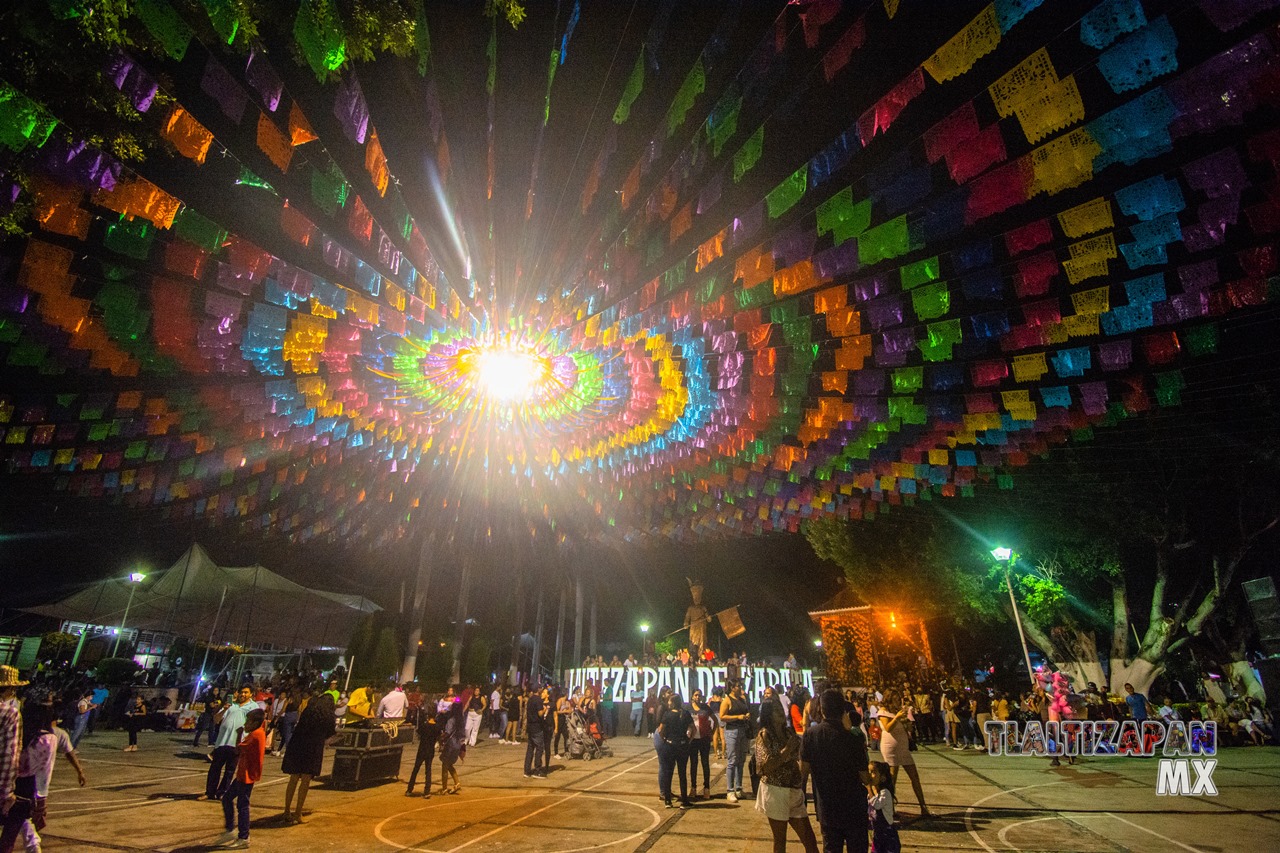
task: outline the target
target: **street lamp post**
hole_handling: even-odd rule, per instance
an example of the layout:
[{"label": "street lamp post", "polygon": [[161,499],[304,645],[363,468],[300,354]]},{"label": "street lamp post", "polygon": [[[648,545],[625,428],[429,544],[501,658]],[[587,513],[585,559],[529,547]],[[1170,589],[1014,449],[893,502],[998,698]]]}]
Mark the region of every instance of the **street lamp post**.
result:
[{"label": "street lamp post", "polygon": [[642,634],[642,657],[647,654],[647,636],[650,626],[646,623],[642,623],[639,627]]},{"label": "street lamp post", "polygon": [[116,656],[121,638],[123,635],[136,588],[141,581],[145,579],[145,574],[138,572],[134,572],[129,575],[130,591],[129,596],[112,651],[112,657]]},{"label": "street lamp post", "polygon": [[997,561],[1004,564],[1004,575],[1023,652],[1029,678],[1034,689],[1036,683],[1036,679],[1030,660],[1028,647],[1018,608],[1011,584],[1010,571],[1018,556],[1012,549],[1005,547],[992,548],[991,554]]}]

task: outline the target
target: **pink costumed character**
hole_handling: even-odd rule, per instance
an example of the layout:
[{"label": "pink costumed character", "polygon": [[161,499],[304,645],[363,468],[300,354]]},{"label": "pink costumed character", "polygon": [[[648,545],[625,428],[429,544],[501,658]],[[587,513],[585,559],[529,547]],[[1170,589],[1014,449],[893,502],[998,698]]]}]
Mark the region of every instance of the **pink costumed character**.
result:
[{"label": "pink costumed character", "polygon": [[1061,721],[1073,717],[1073,710],[1069,702],[1070,686],[1069,680],[1059,672],[1053,672],[1052,677],[1052,688],[1051,697],[1048,709],[1048,717],[1050,721]]}]

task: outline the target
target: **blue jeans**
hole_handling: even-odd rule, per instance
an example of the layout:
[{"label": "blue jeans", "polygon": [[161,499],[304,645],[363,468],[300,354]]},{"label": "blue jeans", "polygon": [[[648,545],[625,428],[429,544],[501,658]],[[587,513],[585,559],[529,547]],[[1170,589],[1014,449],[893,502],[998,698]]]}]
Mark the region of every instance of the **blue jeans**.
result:
[{"label": "blue jeans", "polygon": [[643,709],[642,704],[637,702],[633,702],[631,710],[630,717],[633,729],[633,735],[638,737],[641,733],[641,729]]},{"label": "blue jeans", "polygon": [[288,712],[283,715],[280,728],[281,734],[281,739],[279,747],[279,751],[283,752],[287,747],[290,741],[298,720],[299,714],[296,712]]},{"label": "blue jeans", "polygon": [[726,777],[727,791],[740,791],[742,788],[743,772],[745,764],[747,741],[746,731],[742,729],[725,728],[724,732],[726,753]]},{"label": "blue jeans", "polygon": [[77,714],[71,736],[71,740],[73,747],[77,747],[85,733],[88,725],[90,713],[91,712],[87,711],[83,713]]},{"label": "blue jeans", "polygon": [[[238,826],[238,838],[243,839],[249,839],[250,813],[250,798],[254,783],[245,783],[235,778],[222,798],[225,830],[230,831]],[[236,821],[233,821],[233,803],[235,812]]]}]

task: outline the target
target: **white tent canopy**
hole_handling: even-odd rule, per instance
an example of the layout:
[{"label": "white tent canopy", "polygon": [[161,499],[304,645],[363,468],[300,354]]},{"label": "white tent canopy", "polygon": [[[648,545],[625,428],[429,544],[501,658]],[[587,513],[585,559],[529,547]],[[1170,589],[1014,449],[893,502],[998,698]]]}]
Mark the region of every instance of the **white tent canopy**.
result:
[{"label": "white tent canopy", "polygon": [[251,648],[308,649],[346,645],[359,618],[381,608],[364,597],[310,589],[258,565],[243,567],[219,567],[199,544],[194,544],[169,569],[149,574],[137,585],[123,578],[104,579],[58,602],[26,609],[31,612],[72,621],[103,625],[119,624],[128,605],[129,610],[126,628],[166,632],[198,639],[240,644]]}]

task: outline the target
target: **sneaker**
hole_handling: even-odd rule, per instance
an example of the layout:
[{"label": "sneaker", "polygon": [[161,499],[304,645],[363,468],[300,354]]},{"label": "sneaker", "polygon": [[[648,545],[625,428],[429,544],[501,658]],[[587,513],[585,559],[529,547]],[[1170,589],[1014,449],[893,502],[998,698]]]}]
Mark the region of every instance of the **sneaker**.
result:
[{"label": "sneaker", "polygon": [[223,845],[224,849],[248,849],[250,846],[250,842],[248,838],[238,838],[227,844]]},{"label": "sneaker", "polygon": [[964,747],[961,745],[954,745],[951,747],[953,751],[963,751]]},{"label": "sneaker", "polygon": [[414,790],[410,789],[406,791],[405,796],[407,797],[411,797],[415,796]]},{"label": "sneaker", "polygon": [[553,757],[554,760],[563,760],[562,755],[560,754],[554,754]]},{"label": "sneaker", "polygon": [[692,803],[687,800],[682,800],[679,804],[679,809],[684,810],[692,807]]},{"label": "sneaker", "polygon": [[422,798],[425,799],[430,799],[432,795],[428,791],[423,793]]},{"label": "sneaker", "polygon": [[705,799],[710,799],[710,794],[709,787],[704,786],[701,796]]},{"label": "sneaker", "polygon": [[666,800],[665,803],[665,808],[668,809],[673,809],[674,805],[672,801],[670,800]]},{"label": "sneaker", "polygon": [[738,802],[739,800],[738,795],[733,791],[728,791],[726,799],[729,802]]},{"label": "sneaker", "polygon": [[237,831],[233,829],[225,832],[216,838],[211,844],[211,846],[218,847],[222,846],[236,840],[238,836]]},{"label": "sneaker", "polygon": [[524,773],[523,775],[525,779],[529,778],[533,778],[534,774],[528,773]]}]

